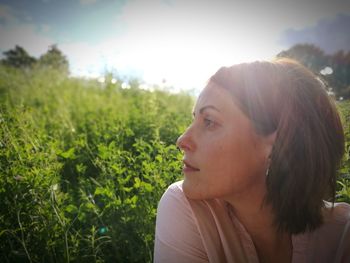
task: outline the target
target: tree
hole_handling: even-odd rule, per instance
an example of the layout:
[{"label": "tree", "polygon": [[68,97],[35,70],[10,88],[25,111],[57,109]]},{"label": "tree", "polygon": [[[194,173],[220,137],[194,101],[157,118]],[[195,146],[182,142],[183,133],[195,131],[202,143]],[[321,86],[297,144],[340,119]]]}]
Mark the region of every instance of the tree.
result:
[{"label": "tree", "polygon": [[313,71],[318,73],[327,65],[328,59],[323,50],[316,46],[311,44],[298,44],[285,51],[280,52],[277,56],[278,57],[285,57],[294,59],[298,61]]},{"label": "tree", "polygon": [[2,64],[13,67],[18,68],[25,68],[33,66],[36,62],[35,58],[29,55],[25,49],[17,45],[16,45],[14,49],[11,49],[7,51],[3,52],[3,54],[5,58],[1,60]]},{"label": "tree", "polygon": [[341,50],[330,56],[329,63],[330,66],[333,70],[333,74],[331,74],[328,78],[331,85],[335,87],[338,94],[340,96],[344,98],[349,99],[350,97],[350,52],[349,50],[346,54],[343,50]]},{"label": "tree", "polygon": [[350,51],[347,53],[341,50],[332,55],[326,55],[323,50],[316,46],[311,44],[297,44],[287,50],[280,52],[276,57],[285,57],[294,59],[298,61],[308,68],[316,74],[319,75],[324,68],[330,67],[332,72],[322,77],[329,83],[333,90],[337,98],[342,97],[345,99],[350,99]]},{"label": "tree", "polygon": [[39,65],[41,66],[50,68],[61,71],[63,73],[68,75],[69,73],[69,63],[65,55],[58,49],[56,45],[51,45],[46,53],[42,55],[39,59]]}]

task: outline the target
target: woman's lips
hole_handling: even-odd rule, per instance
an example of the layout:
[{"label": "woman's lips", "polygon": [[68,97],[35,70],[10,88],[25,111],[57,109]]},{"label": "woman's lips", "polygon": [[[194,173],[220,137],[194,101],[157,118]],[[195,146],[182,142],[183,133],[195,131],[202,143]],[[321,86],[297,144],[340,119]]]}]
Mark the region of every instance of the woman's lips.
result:
[{"label": "woman's lips", "polygon": [[187,161],[183,160],[184,165],[182,170],[184,173],[187,172],[195,172],[201,170],[193,166],[189,163]]}]

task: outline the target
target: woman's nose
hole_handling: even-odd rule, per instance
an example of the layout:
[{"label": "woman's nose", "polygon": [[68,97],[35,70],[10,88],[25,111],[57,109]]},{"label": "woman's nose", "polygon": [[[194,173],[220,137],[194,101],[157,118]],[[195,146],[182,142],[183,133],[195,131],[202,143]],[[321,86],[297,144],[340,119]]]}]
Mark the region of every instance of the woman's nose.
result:
[{"label": "woman's nose", "polygon": [[193,151],[195,148],[195,143],[194,143],[190,129],[189,127],[177,140],[176,144],[181,150],[186,151]]}]

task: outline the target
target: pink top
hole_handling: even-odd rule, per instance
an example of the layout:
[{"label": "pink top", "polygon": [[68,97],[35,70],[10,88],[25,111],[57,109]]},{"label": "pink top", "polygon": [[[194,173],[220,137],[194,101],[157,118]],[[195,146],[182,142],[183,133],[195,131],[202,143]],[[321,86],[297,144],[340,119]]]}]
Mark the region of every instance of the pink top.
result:
[{"label": "pink top", "polygon": [[[238,221],[228,203],[219,199],[205,200],[190,200],[184,194],[182,188],[182,181],[173,184],[169,187],[162,197],[159,204],[157,214],[154,259],[154,263],[163,262],[199,263],[210,262],[259,262],[253,241],[242,224]],[[292,258],[292,263],[316,262],[320,263],[325,262],[350,262],[350,205],[345,203],[336,203],[333,210],[330,209],[330,204],[326,201],[325,220],[323,225],[315,231],[292,236],[293,253]]]}]

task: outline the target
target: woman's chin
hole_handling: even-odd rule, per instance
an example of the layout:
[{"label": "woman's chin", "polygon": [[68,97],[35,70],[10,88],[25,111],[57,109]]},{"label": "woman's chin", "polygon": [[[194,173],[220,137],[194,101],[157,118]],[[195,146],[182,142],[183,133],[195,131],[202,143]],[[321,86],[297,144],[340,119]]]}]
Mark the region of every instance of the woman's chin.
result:
[{"label": "woman's chin", "polygon": [[204,193],[199,189],[198,184],[195,185],[191,183],[187,180],[185,179],[182,186],[183,190],[184,193],[187,198],[197,200],[206,199],[206,197]]}]

